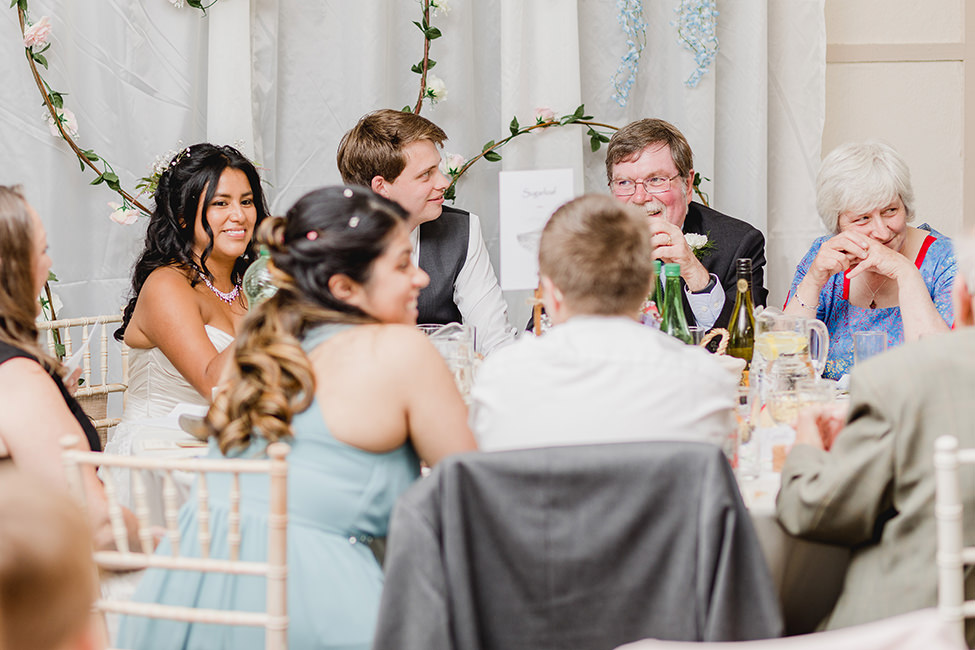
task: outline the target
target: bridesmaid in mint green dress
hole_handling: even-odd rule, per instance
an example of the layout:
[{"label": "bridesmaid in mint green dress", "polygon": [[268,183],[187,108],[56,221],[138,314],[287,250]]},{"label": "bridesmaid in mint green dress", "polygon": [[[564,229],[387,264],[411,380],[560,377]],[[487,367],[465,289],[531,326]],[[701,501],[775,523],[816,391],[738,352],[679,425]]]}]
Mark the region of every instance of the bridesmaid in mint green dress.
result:
[{"label": "bridesmaid in mint green dress", "polygon": [[[230,373],[208,416],[212,456],[261,457],[268,443],[280,439],[292,445],[289,461],[288,584],[289,646],[293,648],[370,648],[382,586],[382,571],[369,545],[385,535],[394,500],[419,476],[419,457],[433,465],[447,454],[474,449],[475,443],[466,423],[466,408],[438,352],[415,327],[417,295],[429,278],[411,262],[411,248],[402,208],[362,187],[318,189],[299,200],[283,218],[268,218],[258,236],[270,250],[278,293],[254,309],[239,333]],[[134,600],[186,606],[264,611],[265,591],[263,578],[149,570],[140,584]],[[131,648],[264,648],[263,629],[182,623],[127,616],[122,621],[117,646]],[[267,477],[241,477],[241,559],[266,560]],[[209,479],[213,557],[226,557],[227,482],[215,475]],[[195,494],[180,513],[182,552],[198,554]],[[166,540],[156,552],[169,553]]]}]

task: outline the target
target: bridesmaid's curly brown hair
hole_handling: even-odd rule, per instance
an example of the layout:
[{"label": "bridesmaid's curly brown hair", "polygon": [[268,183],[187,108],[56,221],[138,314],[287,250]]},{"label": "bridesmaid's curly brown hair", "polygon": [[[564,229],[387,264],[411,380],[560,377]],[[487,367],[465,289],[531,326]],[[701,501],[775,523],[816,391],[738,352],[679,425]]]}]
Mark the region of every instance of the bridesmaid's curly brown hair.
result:
[{"label": "bridesmaid's curly brown hair", "polygon": [[251,311],[244,320],[235,343],[235,355],[205,421],[206,434],[217,437],[222,452],[245,448],[256,434],[271,442],[289,437],[292,417],[307,408],[314,397],[315,383],[312,364],[299,344],[304,334],[317,325],[328,323],[375,323],[375,318],[333,296],[329,288],[329,279],[340,273],[361,284],[368,282],[373,265],[399,228],[405,227],[407,213],[398,205],[362,187],[329,187],[305,194],[283,217],[269,217],[259,226],[258,241],[269,249],[272,258],[269,267],[279,291]]}]

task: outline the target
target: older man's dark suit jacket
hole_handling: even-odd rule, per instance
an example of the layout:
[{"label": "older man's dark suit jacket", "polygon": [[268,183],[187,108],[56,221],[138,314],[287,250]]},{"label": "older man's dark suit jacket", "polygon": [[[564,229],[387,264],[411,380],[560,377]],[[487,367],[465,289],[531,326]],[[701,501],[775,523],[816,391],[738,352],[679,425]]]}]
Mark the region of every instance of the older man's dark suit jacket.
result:
[{"label": "older man's dark suit jacket", "polygon": [[[714,246],[700,260],[708,271],[716,276],[726,293],[725,305],[714,327],[727,327],[736,298],[736,259],[747,258],[752,260],[753,281],[753,305],[766,305],[768,292],[764,285],[764,267],[766,263],[764,248],[765,241],[762,232],[749,224],[692,201],[689,205],[683,228],[684,233],[706,234]],[[685,295],[684,304],[688,322],[693,322],[693,316]]]}]

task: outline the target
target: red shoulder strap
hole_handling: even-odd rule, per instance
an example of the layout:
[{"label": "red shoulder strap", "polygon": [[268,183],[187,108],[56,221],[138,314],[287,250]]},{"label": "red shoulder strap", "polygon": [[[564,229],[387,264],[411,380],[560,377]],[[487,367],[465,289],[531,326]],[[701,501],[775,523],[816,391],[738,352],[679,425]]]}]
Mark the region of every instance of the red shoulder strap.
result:
[{"label": "red shoulder strap", "polygon": [[931,235],[928,235],[923,242],[920,248],[917,256],[915,262],[916,267],[920,269],[929,248],[934,242],[937,239]]}]

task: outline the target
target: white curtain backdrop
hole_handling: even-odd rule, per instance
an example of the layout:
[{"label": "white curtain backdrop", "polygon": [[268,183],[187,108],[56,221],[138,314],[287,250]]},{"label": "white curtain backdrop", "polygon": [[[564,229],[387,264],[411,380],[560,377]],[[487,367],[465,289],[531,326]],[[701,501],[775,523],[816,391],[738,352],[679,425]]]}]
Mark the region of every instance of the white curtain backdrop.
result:
[{"label": "white curtain backdrop", "polygon": [[[431,57],[438,62],[432,73],[447,82],[448,99],[433,106],[427,100],[421,113],[441,125],[450,137],[445,149],[471,158],[488,141],[505,137],[512,115],[530,124],[536,107],[547,106],[564,115],[583,102],[595,120],[619,126],[643,117],[658,116],[675,123],[688,136],[713,207],[756,225],[766,233],[771,302],[782,304],[796,263],[821,228],[815,215],[813,189],[824,116],[825,62],[824,0],[717,0],[719,53],[696,89],[683,85],[694,69],[693,54],[677,41],[674,10],[680,0],[644,0],[648,41],[625,109],[613,102],[611,80],[627,48],[614,1],[582,0],[451,0],[450,12],[431,21],[445,36],[432,42]],[[54,27],[47,79],[79,120],[79,144],[108,158],[125,188],[132,188],[160,153],[209,138],[222,143],[237,142],[262,167],[272,213],[282,213],[307,190],[340,181],[334,162],[339,139],[362,114],[376,108],[415,105],[420,78],[409,69],[422,58],[419,2],[399,0],[322,0],[219,0],[205,18],[197,9],[175,7],[167,0],[30,0],[32,19],[49,16]],[[66,144],[50,134],[24,55],[15,9],[0,9],[0,85],[0,184],[21,183],[46,224],[66,316],[114,311],[125,299],[130,268],[140,248],[146,223],[120,227],[109,220],[107,202],[118,199],[103,186],[89,187],[94,174],[80,171]],[[581,126],[527,134],[501,150],[502,163],[479,162],[461,180],[456,204],[479,214],[497,271],[498,170],[573,167],[579,192],[606,192],[603,149],[593,155]],[[508,295],[513,323],[526,321],[524,294]]]}]

